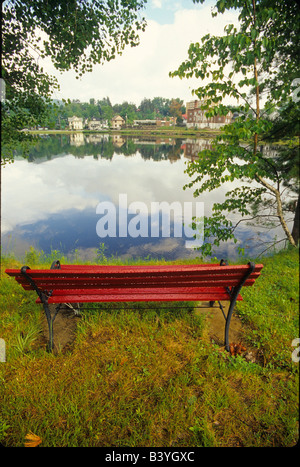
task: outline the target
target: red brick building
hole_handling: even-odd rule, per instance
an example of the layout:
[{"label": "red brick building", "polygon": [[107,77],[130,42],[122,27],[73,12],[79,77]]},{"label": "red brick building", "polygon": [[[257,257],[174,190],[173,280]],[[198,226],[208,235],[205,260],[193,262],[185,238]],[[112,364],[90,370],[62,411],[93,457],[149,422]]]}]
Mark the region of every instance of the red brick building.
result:
[{"label": "red brick building", "polygon": [[187,121],[187,128],[205,128],[218,129],[223,126],[227,124],[231,123],[233,114],[230,112],[226,115],[219,115],[212,117],[205,117],[205,110],[201,110],[201,106],[206,102],[202,101],[195,100],[187,103],[186,105]]}]

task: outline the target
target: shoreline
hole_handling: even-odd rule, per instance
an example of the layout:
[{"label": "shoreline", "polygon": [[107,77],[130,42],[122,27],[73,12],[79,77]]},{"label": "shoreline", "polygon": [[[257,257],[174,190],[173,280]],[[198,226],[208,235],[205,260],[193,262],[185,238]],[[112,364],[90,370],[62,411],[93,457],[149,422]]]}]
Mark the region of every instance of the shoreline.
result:
[{"label": "shoreline", "polygon": [[113,129],[93,130],[32,130],[28,130],[27,133],[32,134],[76,134],[80,133],[89,134],[107,134],[116,135],[118,134],[132,136],[148,135],[159,136],[184,137],[190,137],[188,136],[197,137],[204,136],[208,137],[215,136],[221,133],[220,130],[204,129],[200,130],[186,129],[170,129],[166,128],[160,129],[135,129],[125,128],[127,129],[111,130]]},{"label": "shoreline", "polygon": [[[60,130],[56,129],[54,130],[50,129],[46,130],[27,130],[26,133],[33,135],[68,135],[81,133],[86,134],[100,134],[119,135],[137,137],[143,136],[154,137],[186,138],[212,138],[221,134],[221,130],[209,129],[187,129],[171,128],[165,127],[160,129],[130,129],[130,128],[115,130],[111,129],[95,130]],[[294,138],[293,139],[281,140],[275,142],[262,141],[259,143],[263,145],[267,144],[284,146],[282,145],[293,144],[298,145],[298,140]]]}]

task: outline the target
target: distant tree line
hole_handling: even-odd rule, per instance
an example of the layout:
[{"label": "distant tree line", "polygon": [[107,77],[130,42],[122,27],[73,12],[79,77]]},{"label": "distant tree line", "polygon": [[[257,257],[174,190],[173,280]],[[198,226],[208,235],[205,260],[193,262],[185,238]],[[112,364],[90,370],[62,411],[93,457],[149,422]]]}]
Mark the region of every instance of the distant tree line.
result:
[{"label": "distant tree line", "polygon": [[125,101],[121,104],[112,105],[109,96],[100,100],[92,98],[88,102],[80,102],[80,100],[75,100],[64,102],[58,101],[54,102],[50,113],[45,125],[49,128],[54,128],[63,129],[67,126],[69,117],[75,116],[90,120],[94,118],[101,121],[110,120],[116,115],[120,115],[129,125],[133,124],[134,120],[144,120],[149,119],[153,120],[171,117],[176,117],[178,123],[182,123],[182,115],[186,111],[183,101],[178,98],[170,99],[159,97],[151,99],[144,98],[139,105]]}]

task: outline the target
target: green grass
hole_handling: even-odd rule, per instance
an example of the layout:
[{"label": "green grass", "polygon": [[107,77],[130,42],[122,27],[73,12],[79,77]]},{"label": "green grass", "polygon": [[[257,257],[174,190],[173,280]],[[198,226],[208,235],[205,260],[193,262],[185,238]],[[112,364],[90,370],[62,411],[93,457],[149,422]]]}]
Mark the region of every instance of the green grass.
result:
[{"label": "green grass", "polygon": [[[243,343],[258,356],[253,364],[241,356],[233,357],[209,340],[206,318],[194,312],[192,305],[130,304],[94,305],[85,310],[78,322],[76,339],[71,347],[54,355],[48,354],[40,338],[41,320],[41,307],[35,304],[35,294],[23,290],[14,280],[3,273],[5,267],[18,267],[23,264],[12,257],[1,259],[0,336],[6,341],[7,363],[0,363],[0,442],[6,446],[23,446],[26,433],[31,431],[42,438],[42,446],[66,446],[155,447],[292,446],[298,441],[298,364],[292,361],[292,341],[299,336],[298,315],[299,298],[298,283],[298,251],[284,251],[271,257],[260,259],[264,266],[262,274],[254,286],[243,291],[244,301],[239,303],[236,310],[243,322]],[[26,258],[31,267],[49,266],[56,253],[48,257],[31,250]],[[97,257],[99,262],[109,262],[100,249]]]}]

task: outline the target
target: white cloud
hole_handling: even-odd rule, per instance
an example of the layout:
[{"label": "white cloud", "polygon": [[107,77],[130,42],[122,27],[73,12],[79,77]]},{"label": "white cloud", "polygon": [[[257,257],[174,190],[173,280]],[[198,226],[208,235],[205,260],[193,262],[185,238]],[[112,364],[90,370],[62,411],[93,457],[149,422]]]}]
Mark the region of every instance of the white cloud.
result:
[{"label": "white cloud", "polygon": [[162,8],[162,0],[152,0],[152,6],[155,8]]},{"label": "white cloud", "polygon": [[[25,160],[17,160],[12,164],[5,167],[2,184],[2,196],[3,200],[1,226],[3,235],[13,231],[17,225],[23,225],[47,219],[52,213],[59,213],[74,209],[81,211],[90,209],[96,211],[96,207],[100,201],[107,200],[112,202],[117,206],[119,202],[119,194],[127,194],[128,205],[133,202],[138,201],[144,202],[150,211],[151,202],[156,201],[160,203],[164,201],[171,204],[175,201],[182,203],[193,200],[192,190],[184,190],[180,189],[190,180],[185,172],[185,157],[172,163],[168,160],[158,162],[151,160],[144,161],[141,156],[130,158],[117,153],[112,160],[101,159],[96,160],[89,156],[79,159],[72,156],[59,157],[40,164],[33,164]],[[222,187],[212,193],[205,194],[196,200],[205,202],[206,209],[210,209],[212,204],[223,196],[228,187]],[[131,176],[124,176],[125,172]],[[174,191],[174,187],[180,188]]]},{"label": "white cloud", "polygon": [[[146,31],[140,35],[140,45],[134,48],[127,48],[122,55],[111,62],[95,66],[93,72],[83,76],[81,80],[75,79],[75,73],[71,71],[62,75],[58,75],[61,86],[61,92],[54,97],[61,97],[86,101],[93,97],[97,99],[109,96],[113,104],[121,103],[125,100],[139,104],[144,97],[151,98],[158,96],[169,98],[178,97],[185,101],[193,99],[191,92],[199,83],[195,80],[189,79],[169,78],[169,72],[175,70],[187,57],[188,48],[191,42],[199,41],[203,35],[210,33],[216,35],[222,35],[226,24],[237,21],[237,13],[229,13],[223,15],[219,15],[215,18],[211,18],[211,7],[198,6],[191,9],[182,9],[175,12],[173,24],[161,24],[149,19]],[[163,2],[155,0],[156,7]],[[51,70],[47,62],[47,69],[53,72],[53,66]]]}]

